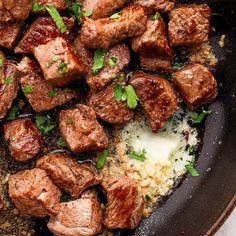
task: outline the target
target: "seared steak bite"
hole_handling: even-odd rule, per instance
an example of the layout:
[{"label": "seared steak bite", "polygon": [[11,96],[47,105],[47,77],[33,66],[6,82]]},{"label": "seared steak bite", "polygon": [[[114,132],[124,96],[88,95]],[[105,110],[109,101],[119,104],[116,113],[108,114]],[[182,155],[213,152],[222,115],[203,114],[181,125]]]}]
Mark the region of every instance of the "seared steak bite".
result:
[{"label": "seared steak bite", "polygon": [[79,104],[75,109],[67,110],[61,110],[59,117],[59,124],[60,130],[67,144],[72,152],[80,152],[96,150],[102,150],[108,147],[108,139],[102,127],[96,119],[96,115],[95,111],[91,108],[85,105]]},{"label": "seared steak bite", "polygon": [[132,5],[125,8],[119,13],[119,17],[115,19],[106,18],[95,20],[88,18],[85,19],[81,29],[81,40],[87,48],[108,48],[113,45],[127,38],[137,37],[145,32],[146,26],[147,18],[142,7]]},{"label": "seared steak bite", "polygon": [[110,229],[123,228],[133,229],[139,224],[142,218],[142,213],[144,206],[144,201],[138,190],[138,186],[134,181],[127,177],[116,177],[107,177],[103,179],[102,186],[107,193],[107,205],[105,217],[104,222],[105,226]]},{"label": "seared steak bite", "polygon": [[62,11],[66,9],[66,1],[64,0],[37,0],[37,2],[40,6],[44,7],[49,6],[54,6],[58,11]]},{"label": "seared steak bite", "polygon": [[10,197],[12,201],[16,206],[22,215],[31,216],[42,217],[54,215],[58,214],[59,207],[59,203],[61,195],[61,191],[55,186],[45,171],[37,168],[33,168],[35,169],[20,171],[15,174],[10,176],[9,180],[8,189]]},{"label": "seared steak bite", "polygon": [[33,123],[30,119],[26,118],[27,119],[18,119],[8,122],[4,124],[4,136],[6,141],[9,142],[9,148],[11,156],[15,158],[18,161],[27,161],[31,159],[36,156],[39,152],[42,146],[42,142],[40,133],[39,132]]},{"label": "seared steak bite", "polygon": [[130,54],[128,46],[123,43],[119,43],[121,44],[117,44],[109,49],[106,54],[105,57],[104,62],[105,60],[105,66],[97,74],[93,76],[91,73],[88,75],[87,82],[90,87],[91,88],[95,90],[100,90],[101,89],[110,82],[122,74],[121,72],[123,68],[129,64],[130,60]]},{"label": "seared steak bite", "polygon": [[67,38],[74,23],[73,19],[69,19],[65,17],[63,17],[63,21],[66,25],[68,30],[64,33],[62,35],[60,31],[57,27],[55,23],[52,19],[51,17],[39,17],[31,24],[24,36],[15,49],[15,53],[26,54],[32,53],[33,48],[46,43],[59,36]]},{"label": "seared steak bite", "polygon": [[167,80],[140,72],[135,72],[137,73],[133,73],[130,83],[134,88],[139,98],[139,100],[147,116],[150,125],[153,132],[156,133],[163,126],[165,122],[178,108],[177,103],[177,98],[175,92],[170,84]]},{"label": "seared steak bite", "polygon": [[187,105],[190,110],[194,110],[198,107],[204,104],[209,103],[213,101],[217,94],[217,82],[207,68],[199,64],[193,64],[185,67],[177,72],[173,73],[173,80],[176,87],[182,97],[187,104]]},{"label": "seared steak bite", "polygon": [[50,41],[46,44],[37,46],[33,50],[34,55],[38,61],[42,69],[44,75],[44,79],[49,83],[55,86],[64,86],[73,81],[78,79],[85,73],[85,69],[83,68],[82,64],[79,60],[74,54],[73,48],[71,44],[65,39],[61,37],[57,37],[55,40]]},{"label": "seared steak bite", "polygon": [[141,55],[139,58],[140,62],[140,66],[142,70],[150,71],[158,73],[159,72],[169,72],[171,71],[171,67],[172,61],[171,59],[167,59],[162,57],[155,56],[157,57],[150,57]]},{"label": "seared steak bite", "polygon": [[[19,73],[14,64],[8,61],[5,61],[4,66],[3,64],[4,69],[4,81],[1,81],[0,82],[0,119],[4,118],[11,107],[14,99],[18,96],[17,95],[19,89],[19,85],[18,81],[19,77]],[[3,79],[3,77],[1,77],[1,80]]]},{"label": "seared steak bite", "polygon": [[37,167],[45,170],[56,185],[64,191],[68,193],[72,196],[78,198],[84,190],[92,186],[99,184],[101,181],[101,176],[97,174],[95,169],[92,165],[88,164],[79,164],[77,161],[66,154],[50,154],[45,156],[44,156],[38,160],[36,165]]},{"label": "seared steak bite", "polygon": [[17,20],[18,21],[23,21],[27,19],[32,8],[32,0],[0,0],[0,22],[5,22]]},{"label": "seared steak bite", "polygon": [[21,27],[20,23],[14,22],[10,22],[8,23],[0,23],[0,46],[7,49],[12,49],[14,46],[19,36],[21,31]]},{"label": "seared steak bite", "polygon": [[171,58],[172,56],[172,51],[169,46],[166,33],[165,24],[161,16],[158,13],[156,20],[148,20],[147,24],[147,28],[145,32],[141,36],[131,39],[132,47],[133,50],[138,53],[151,57],[155,57],[156,55],[160,55],[167,58]]},{"label": "seared steak bite", "polygon": [[135,0],[132,2],[136,5],[142,6],[144,9],[146,14],[149,14],[147,15],[157,12],[155,11],[162,12],[168,12],[174,8],[175,0]]},{"label": "seared steak bite", "polygon": [[[126,102],[121,102],[123,101],[117,102],[115,99],[114,91],[114,87],[116,83],[112,83],[100,91],[96,91],[92,90],[90,93],[90,95],[88,103],[95,111],[98,117],[111,124],[121,124],[126,123],[132,120],[134,114],[132,110],[128,108]],[[125,85],[125,82],[121,83],[118,83]]]},{"label": "seared steak bite", "polygon": [[82,8],[84,12],[87,12],[88,10],[92,11],[92,16],[90,16],[94,19],[98,19],[101,18],[108,17],[117,10],[123,7],[126,3],[130,2],[130,0],[118,0],[114,1],[110,0],[84,0],[83,3],[83,8]]},{"label": "seared steak bite", "polygon": [[101,233],[102,229],[102,210],[100,205],[97,199],[96,193],[93,191],[88,191],[83,194],[81,198],[77,200],[68,202],[60,203],[60,207],[59,212],[56,216],[51,217],[47,226],[52,233],[56,236],[92,236]]},{"label": "seared steak bite", "polygon": [[39,65],[34,61],[28,58],[29,57],[24,57],[19,65],[18,63],[18,68],[21,74],[20,84],[22,89],[26,93],[24,93],[30,104],[36,112],[39,112],[49,110],[57,106],[63,105],[74,97],[75,93],[71,91],[65,91],[59,88],[56,88],[46,82],[43,78],[39,69]]},{"label": "seared steak bite", "polygon": [[170,12],[169,15],[168,32],[170,44],[172,46],[186,45],[187,46],[199,44],[204,42],[208,40],[208,37],[210,29],[210,25],[211,9],[205,4],[182,4],[184,5],[179,5]]}]

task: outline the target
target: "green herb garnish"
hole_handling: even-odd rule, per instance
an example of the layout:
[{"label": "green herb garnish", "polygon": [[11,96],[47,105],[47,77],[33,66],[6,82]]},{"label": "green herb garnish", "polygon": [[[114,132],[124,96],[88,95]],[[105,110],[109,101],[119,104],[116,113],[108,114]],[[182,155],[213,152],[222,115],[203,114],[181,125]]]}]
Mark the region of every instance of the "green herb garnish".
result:
[{"label": "green herb garnish", "polygon": [[45,135],[49,134],[56,126],[50,119],[50,118],[41,114],[38,114],[36,117],[36,126],[38,129],[40,131]]},{"label": "green herb garnish", "polygon": [[147,202],[149,202],[151,199],[151,197],[147,194],[146,193],[145,197],[144,197]]},{"label": "green herb garnish", "polygon": [[56,144],[60,147],[64,147],[62,148],[67,147],[67,145],[63,137],[61,137],[57,140]]},{"label": "green herb garnish", "polygon": [[38,4],[37,1],[34,1],[32,7],[32,11],[36,13],[45,9],[42,5]]},{"label": "green herb garnish", "polygon": [[13,80],[12,76],[7,77],[4,81],[4,84],[7,85],[11,84],[13,81]]},{"label": "green herb garnish", "polygon": [[189,165],[185,165],[185,167],[187,170],[191,175],[191,176],[196,177],[200,176],[199,175],[195,168],[194,168],[192,164],[187,164]]},{"label": "green herb garnish", "polygon": [[83,16],[88,17],[92,15],[92,11],[90,10],[89,10],[85,12],[84,11]]},{"label": "green herb garnish", "polygon": [[61,63],[58,68],[58,70],[60,70],[62,74],[65,74],[67,70],[67,64],[63,63]]},{"label": "green herb garnish", "polygon": [[53,63],[49,62],[45,64],[45,66],[48,70],[52,65],[52,64]]},{"label": "green herb garnish", "polygon": [[32,87],[28,85],[27,85],[23,87],[22,86],[22,90],[24,94],[31,94],[33,91]]},{"label": "green herb garnish", "polygon": [[67,93],[71,91],[70,88],[66,87],[62,90],[66,93]]},{"label": "green herb garnish", "polygon": [[60,204],[62,202],[66,202],[70,200],[71,200],[71,196],[67,193],[63,193],[63,194],[60,199]]},{"label": "green herb garnish", "polygon": [[138,160],[144,162],[146,158],[145,156],[146,152],[146,150],[144,149],[140,152],[135,152],[133,149],[128,155],[128,156],[131,160],[132,159]]},{"label": "green herb garnish", "polygon": [[118,11],[120,12],[115,13],[108,18],[112,19],[116,19],[120,17],[121,11]]},{"label": "green herb garnish", "polygon": [[63,20],[56,8],[53,6],[47,6],[46,8],[51,17],[54,21],[58,29],[59,29],[61,33],[65,33],[67,31],[67,27],[63,21]]},{"label": "green herb garnish", "polygon": [[105,49],[99,49],[94,52],[93,63],[92,71],[95,76],[99,71],[100,70],[104,67],[105,61],[104,63],[105,54],[107,50]]},{"label": "green herb garnish", "polygon": [[211,114],[211,111],[203,111],[199,114],[196,112],[192,112],[190,113],[191,119],[194,123],[198,124],[202,122],[203,119],[207,116]]},{"label": "green herb garnish", "polygon": [[56,56],[52,55],[51,58],[53,62],[57,62],[58,60]]},{"label": "green herb garnish", "polygon": [[117,63],[117,58],[113,56],[109,59],[108,64],[111,65],[109,66],[113,68],[116,67]]},{"label": "green herb garnish", "polygon": [[117,84],[114,86],[114,92],[115,100],[118,102],[120,102],[123,94],[123,89],[121,85]]},{"label": "green herb garnish", "polygon": [[154,21],[155,20],[159,19],[160,15],[157,11],[155,14],[150,16],[149,19]]},{"label": "green herb garnish", "polygon": [[101,169],[104,167],[106,160],[109,152],[106,148],[99,156],[99,157],[96,164],[96,168],[100,170]]},{"label": "green herb garnish", "polygon": [[10,120],[8,121],[16,119],[18,111],[19,111],[19,108],[16,106],[14,106],[14,107],[10,109],[9,114],[8,112],[7,120]]},{"label": "green herb garnish", "polygon": [[72,16],[73,18],[77,23],[79,25],[81,24],[80,19],[83,15],[82,12],[82,8],[81,4],[77,3],[73,3],[71,6]]},{"label": "green herb garnish", "polygon": [[183,67],[183,63],[175,63],[172,65],[172,69],[179,69]]},{"label": "green herb garnish", "polygon": [[0,67],[2,67],[4,62],[4,60],[1,56],[0,58]]},{"label": "green herb garnish", "polygon": [[48,96],[51,97],[56,97],[58,94],[59,93],[55,90],[49,90],[48,92]]}]

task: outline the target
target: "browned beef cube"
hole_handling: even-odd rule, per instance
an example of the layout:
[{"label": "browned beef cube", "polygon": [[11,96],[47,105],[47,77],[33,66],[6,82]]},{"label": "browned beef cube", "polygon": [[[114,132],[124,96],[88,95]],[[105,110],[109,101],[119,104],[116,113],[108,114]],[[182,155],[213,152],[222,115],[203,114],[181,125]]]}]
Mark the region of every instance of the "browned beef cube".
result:
[{"label": "browned beef cube", "polygon": [[66,1],[64,0],[37,0],[37,2],[40,6],[44,7],[49,6],[54,6],[58,11],[62,11],[66,9]]},{"label": "browned beef cube", "polygon": [[135,0],[132,2],[136,5],[142,6],[144,9],[146,14],[152,14],[156,12],[156,11],[161,12],[168,12],[172,9],[174,8],[175,0]]},{"label": "browned beef cube", "polygon": [[21,31],[21,27],[20,23],[15,22],[11,23],[13,22],[9,23],[0,23],[0,46],[8,49],[12,49],[14,46],[19,36]]},{"label": "browned beef cube", "polygon": [[51,17],[39,17],[32,23],[23,38],[15,49],[15,53],[26,54],[32,53],[33,48],[38,46],[39,45],[45,44],[53,39],[54,39],[59,36],[61,36],[67,38],[74,23],[72,19],[69,19],[63,16],[63,20],[67,27],[67,31],[65,33],[61,34],[55,23],[52,19]]},{"label": "browned beef cube", "polygon": [[92,11],[92,16],[90,16],[94,19],[98,19],[101,18],[108,17],[117,10],[122,8],[126,3],[130,2],[130,0],[115,0],[117,1],[109,0],[84,0],[83,3],[83,8],[82,8],[84,12],[87,12],[88,10]]},{"label": "browned beef cube", "polygon": [[170,84],[167,80],[140,72],[137,72],[132,75],[131,84],[134,88],[138,96],[140,102],[147,116],[150,125],[153,132],[156,133],[164,124],[167,119],[178,109],[177,102],[177,98],[175,92]]},{"label": "browned beef cube", "polygon": [[[88,103],[95,111],[98,117],[111,124],[121,124],[126,123],[132,120],[134,114],[132,110],[128,108],[126,102],[122,102],[122,101],[118,102],[115,100],[114,89],[115,83],[112,83],[100,91],[91,91],[90,96]],[[120,84],[125,85],[125,81],[124,83],[120,83]]]},{"label": "browned beef cube", "polygon": [[4,54],[0,51],[0,84],[4,84],[5,76],[5,67],[6,59]]},{"label": "browned beef cube", "polygon": [[42,146],[42,141],[41,136],[39,132],[33,123],[30,119],[26,118],[27,119],[17,119],[10,122],[5,123],[4,126],[4,136],[6,141],[9,142],[9,148],[11,156],[15,158],[18,161],[24,162],[29,160],[36,156],[39,152]]},{"label": "browned beef cube", "polygon": [[100,205],[97,199],[96,193],[91,191],[87,191],[87,192],[83,194],[81,198],[74,201],[60,203],[60,207],[59,212],[56,216],[51,217],[47,225],[49,229],[54,235],[73,236],[89,236],[98,235],[102,230],[102,210]]},{"label": "browned beef cube", "polygon": [[155,57],[156,55],[160,55],[165,57],[167,58],[171,58],[172,56],[172,51],[169,46],[168,43],[165,27],[165,23],[160,15],[156,15],[159,17],[155,20],[148,20],[147,24],[147,28],[143,35],[140,36],[135,38],[131,39],[132,44],[132,48],[135,52],[151,57]]},{"label": "browned beef cube", "polygon": [[18,66],[18,68],[21,74],[20,84],[23,91],[30,104],[36,112],[46,111],[55,108],[56,106],[60,106],[71,100],[76,94],[72,91],[65,91],[59,88],[56,88],[46,82],[43,78],[39,69],[39,65],[34,61],[28,58],[29,57],[24,57],[21,62]]},{"label": "browned beef cube", "polygon": [[10,176],[9,180],[8,189],[10,197],[12,201],[16,206],[22,215],[31,216],[42,217],[54,215],[58,214],[59,207],[59,203],[61,195],[61,191],[55,186],[45,171],[37,168],[33,168],[35,169],[20,171],[15,174]]},{"label": "browned beef cube", "polygon": [[82,26],[81,31],[81,39],[85,46],[89,48],[108,48],[113,45],[127,38],[136,37],[144,33],[146,27],[147,17],[144,12],[143,8],[138,6],[129,6],[124,8],[120,14],[119,18],[114,19],[106,18],[95,20],[88,18],[86,18]]},{"label": "browned beef cube", "polygon": [[91,70],[93,63],[93,56],[91,52],[87,49],[81,41],[80,37],[79,36],[75,38],[73,42],[73,46],[75,50],[75,52],[77,56],[81,62],[83,66],[85,69],[87,75],[90,74],[91,74],[92,70]]},{"label": "browned beef cube", "polygon": [[211,9],[205,4],[182,4],[184,5],[179,5],[170,12],[169,15],[168,32],[170,44],[172,46],[186,45],[186,46],[190,45],[194,45],[202,43],[208,40],[208,37],[210,29],[210,25]]},{"label": "browned beef cube", "polygon": [[185,67],[177,72],[173,73],[173,80],[176,87],[184,100],[187,104],[190,110],[194,110],[198,107],[204,104],[212,102],[217,95],[217,82],[207,68],[199,64],[193,64]]},{"label": "browned beef cube", "polygon": [[139,58],[140,62],[140,66],[142,70],[144,70],[154,72],[156,73],[161,72],[169,72],[171,71],[171,67],[172,61],[173,60],[165,58],[156,56],[157,57],[153,57],[143,56],[141,55]]},{"label": "browned beef cube", "polygon": [[77,163],[77,161],[66,154],[50,154],[43,157],[38,160],[36,165],[37,167],[45,170],[56,185],[62,189],[63,191],[68,193],[72,196],[78,198],[84,190],[90,187],[101,183],[101,177],[103,176],[98,175],[95,169],[92,165],[86,164],[81,164]]},{"label": "browned beef cube", "polygon": [[97,150],[102,150],[108,147],[108,139],[102,127],[96,119],[96,115],[94,110],[88,106],[82,105],[77,105],[77,108],[69,110],[61,110],[59,118],[59,124],[60,130],[64,138],[70,149],[74,152],[79,152]]},{"label": "browned beef cube", "polygon": [[46,44],[37,46],[33,50],[34,55],[38,61],[42,69],[44,75],[44,79],[49,83],[55,86],[64,86],[75,80],[78,80],[85,72],[85,68],[83,68],[82,64],[79,60],[74,54],[73,46],[65,39],[61,37],[57,37],[55,40],[50,41]]},{"label": "browned beef cube", "polygon": [[5,22],[17,20],[18,21],[23,21],[27,19],[32,8],[32,0],[0,0],[0,22]]},{"label": "browned beef cube", "polygon": [[106,54],[105,57],[105,64],[104,68],[95,75],[89,74],[87,80],[87,82],[90,87],[91,88],[95,90],[100,90],[101,89],[110,82],[114,79],[121,75],[121,71],[124,67],[128,65],[130,61],[130,54],[128,46],[123,43],[119,43],[121,44],[117,44],[109,49]]},{"label": "browned beef cube", "polygon": [[[0,119],[4,118],[10,108],[11,108],[13,101],[17,96],[18,91],[19,89],[19,85],[18,81],[19,77],[19,73],[14,64],[10,62],[6,61],[5,62],[3,66],[4,68],[4,82],[2,83],[0,83]],[[1,80],[3,78],[2,76]]]},{"label": "browned beef cube", "polygon": [[110,229],[123,228],[127,228],[132,229],[136,227],[140,222],[142,218],[142,213],[144,206],[144,201],[138,190],[138,186],[134,181],[127,177],[107,177],[103,179],[102,186],[107,193],[107,204],[106,213],[104,221],[105,226]]}]

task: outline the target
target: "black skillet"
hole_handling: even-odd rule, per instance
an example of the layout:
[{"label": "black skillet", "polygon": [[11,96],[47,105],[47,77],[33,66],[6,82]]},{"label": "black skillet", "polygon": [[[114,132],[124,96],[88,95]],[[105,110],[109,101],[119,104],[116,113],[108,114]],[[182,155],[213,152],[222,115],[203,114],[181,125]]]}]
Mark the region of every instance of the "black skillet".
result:
[{"label": "black skillet", "polygon": [[[216,101],[208,108],[214,113],[206,119],[203,135],[203,142],[196,168],[200,175],[199,177],[195,178],[187,176],[180,186],[175,189],[170,197],[167,198],[155,208],[153,214],[147,219],[145,219],[137,229],[131,232],[118,232],[115,234],[127,236],[129,235],[146,236],[152,235],[165,236],[189,236],[212,235],[234,207],[236,200],[236,99],[236,0],[210,0],[207,2],[210,6],[213,13],[220,13],[212,15],[212,25],[214,29],[211,34],[211,42],[217,56],[220,60],[218,65],[214,72],[219,84],[219,94]],[[37,219],[35,228],[37,236],[44,236],[51,235],[48,231],[44,220]],[[222,34],[226,34],[226,43],[223,49],[220,48],[218,43],[219,39]],[[201,1],[193,1],[197,4]],[[184,1],[187,3],[193,3],[189,1]]]}]

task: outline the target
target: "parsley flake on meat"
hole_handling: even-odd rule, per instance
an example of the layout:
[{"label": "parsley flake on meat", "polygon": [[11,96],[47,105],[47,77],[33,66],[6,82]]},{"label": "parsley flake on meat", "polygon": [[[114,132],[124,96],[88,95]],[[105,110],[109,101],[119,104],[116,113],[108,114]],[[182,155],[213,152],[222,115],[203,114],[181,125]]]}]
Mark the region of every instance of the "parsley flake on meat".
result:
[{"label": "parsley flake on meat", "polygon": [[58,70],[60,70],[62,74],[65,74],[67,70],[67,64],[63,63],[61,63],[58,68]]},{"label": "parsley flake on meat", "polygon": [[172,69],[179,69],[183,67],[183,63],[175,63],[172,65]]},{"label": "parsley flake on meat", "polygon": [[3,65],[4,60],[2,59],[4,58],[0,57],[0,67],[4,66]]},{"label": "parsley flake on meat", "polygon": [[114,88],[115,101],[116,100],[118,102],[120,102],[123,94],[123,89],[121,85],[117,84],[116,84]]},{"label": "parsley flake on meat", "polygon": [[58,60],[56,56],[52,55],[51,58],[53,62],[57,62]]},{"label": "parsley flake on meat", "polygon": [[59,93],[55,90],[49,90],[48,92],[48,96],[51,97],[56,97],[58,94]]},{"label": "parsley flake on meat", "polygon": [[204,118],[212,113],[211,111],[203,111],[199,114],[196,112],[192,112],[190,113],[191,119],[193,122],[193,123],[197,124],[201,123]]},{"label": "parsley flake on meat", "polygon": [[13,80],[12,76],[7,77],[4,81],[4,84],[7,85],[12,83],[13,81]]},{"label": "parsley flake on meat", "polygon": [[141,162],[145,161],[146,157],[145,158],[146,151],[144,148],[141,152],[137,152],[133,150],[128,154],[128,157],[131,159],[137,160],[139,161],[143,161]]},{"label": "parsley flake on meat", "polygon": [[145,197],[144,197],[147,202],[149,202],[151,199],[151,197],[147,194],[146,193]]},{"label": "parsley flake on meat", "polygon": [[31,94],[33,91],[32,87],[28,85],[27,85],[23,87],[22,90],[24,94]]},{"label": "parsley flake on meat", "polygon": [[120,11],[116,13],[115,13],[108,18],[112,19],[118,19],[120,17],[121,11]]},{"label": "parsley flake on meat", "polygon": [[45,8],[36,1],[34,1],[32,6],[32,10],[35,14],[36,13],[45,9]]},{"label": "parsley flake on meat", "polygon": [[157,11],[156,14],[150,16],[149,19],[154,21],[155,20],[159,19],[160,15]]},{"label": "parsley flake on meat", "polygon": [[16,119],[17,115],[18,111],[19,113],[19,108],[17,106],[13,106],[15,107],[11,108],[8,114],[7,119],[9,121]]},{"label": "parsley flake on meat", "polygon": [[46,135],[52,131],[56,126],[49,118],[50,117],[45,116],[41,114],[38,114],[36,117],[36,126],[40,132],[41,131],[44,135]]},{"label": "parsley flake on meat", "polygon": [[65,33],[67,29],[67,27],[63,21],[63,20],[56,8],[53,6],[47,6],[46,8],[51,17],[54,21],[57,27],[60,31],[61,33]]},{"label": "parsley flake on meat", "polygon": [[190,176],[196,177],[200,176],[199,175],[195,168],[194,168],[192,164],[189,164],[184,167],[188,170],[187,171],[192,175]]},{"label": "parsley flake on meat", "polygon": [[88,17],[92,15],[92,11],[90,10],[89,10],[85,12],[84,11],[83,16]]},{"label": "parsley flake on meat", "polygon": [[78,3],[72,3],[71,7],[70,8],[72,12],[71,14],[73,18],[78,25],[79,25],[81,24],[80,19],[83,15],[82,10],[82,5]]},{"label": "parsley flake on meat", "polygon": [[67,145],[63,137],[61,137],[57,140],[56,144],[60,147],[64,147],[62,148],[67,147]]},{"label": "parsley flake on meat", "polygon": [[106,49],[99,49],[94,52],[93,63],[92,71],[95,76],[99,71],[100,70],[104,67],[105,63],[104,59],[105,57]]},{"label": "parsley flake on meat", "polygon": [[117,60],[119,60],[115,57],[113,56],[109,59],[108,64],[111,65],[109,66],[113,68],[116,67],[117,63]]},{"label": "parsley flake on meat", "polygon": [[96,164],[96,168],[98,169],[102,169],[104,166],[109,152],[106,148],[100,155]]}]

